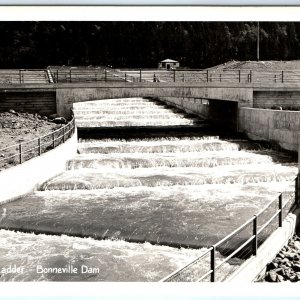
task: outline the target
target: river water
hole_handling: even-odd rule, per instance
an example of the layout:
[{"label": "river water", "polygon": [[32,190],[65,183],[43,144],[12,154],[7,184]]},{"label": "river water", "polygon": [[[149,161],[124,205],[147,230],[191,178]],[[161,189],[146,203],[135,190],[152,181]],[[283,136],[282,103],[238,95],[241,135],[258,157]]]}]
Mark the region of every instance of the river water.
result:
[{"label": "river water", "polygon": [[[291,182],[297,173],[297,167],[288,154],[277,152],[243,140],[233,138],[224,140],[215,135],[209,136],[198,135],[187,137],[168,136],[167,126],[195,126],[203,121],[152,101],[140,98],[95,101],[75,104],[74,109],[77,127],[120,127],[141,126],[141,132],[145,126],[163,126],[167,129],[164,138],[135,138],[113,139],[108,137],[100,140],[81,139],[78,145],[78,154],[67,163],[66,171],[47,181],[36,191],[0,207],[0,267],[14,265],[25,268],[22,272],[1,274],[0,281],[28,281],[32,280],[63,281],[157,281],[196,258],[210,246],[231,232],[260,210],[281,192],[287,190],[284,201],[289,201],[293,195],[293,186]],[[226,264],[218,276],[219,280],[223,279],[235,269],[242,260],[236,259]],[[67,266],[78,269],[78,273],[37,272],[43,268],[62,268]],[[218,261],[224,260],[222,252],[217,254]],[[197,276],[191,276],[185,280],[196,280]]]}]

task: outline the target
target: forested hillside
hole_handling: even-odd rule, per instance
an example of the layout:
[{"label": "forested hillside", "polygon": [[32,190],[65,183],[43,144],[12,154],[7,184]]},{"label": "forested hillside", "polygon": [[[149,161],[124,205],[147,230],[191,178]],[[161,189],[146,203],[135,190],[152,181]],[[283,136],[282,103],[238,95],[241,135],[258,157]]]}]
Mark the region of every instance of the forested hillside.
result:
[{"label": "forested hillside", "polygon": [[[0,22],[0,68],[34,68],[45,67],[49,65],[111,65],[115,67],[135,67],[152,68],[157,66],[158,61],[167,58],[178,59],[183,67],[202,68],[208,67],[231,60],[256,60],[257,22]],[[288,60],[300,58],[300,23],[291,22],[287,23],[260,22],[260,59],[265,60]]]}]

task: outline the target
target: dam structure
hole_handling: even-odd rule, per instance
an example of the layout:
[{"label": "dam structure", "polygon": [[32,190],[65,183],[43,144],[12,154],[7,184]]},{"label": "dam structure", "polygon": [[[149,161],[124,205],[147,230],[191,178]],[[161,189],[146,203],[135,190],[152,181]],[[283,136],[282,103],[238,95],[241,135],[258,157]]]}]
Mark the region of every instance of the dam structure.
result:
[{"label": "dam structure", "polygon": [[[212,245],[218,242],[260,211],[282,192],[287,211],[294,200],[294,179],[298,172],[297,165],[288,155],[265,147],[212,126],[199,116],[191,115],[156,100],[135,97],[129,98],[107,99],[73,103],[73,111],[79,135],[78,154],[68,161],[65,171],[43,183],[37,191],[1,206],[3,213],[0,220],[1,254],[1,264],[13,262],[24,266],[24,272],[0,277],[0,280],[93,281],[158,281],[202,255]],[[234,257],[223,265],[216,275],[216,281],[224,281],[249,255],[245,252]],[[243,242],[245,237],[241,234],[216,251],[216,263],[222,262],[235,246]],[[180,281],[197,281],[210,263],[207,257],[196,269],[182,277]],[[50,267],[62,268],[66,266],[76,267],[78,272],[60,274],[48,271]],[[266,238],[271,232],[265,232]]]}]

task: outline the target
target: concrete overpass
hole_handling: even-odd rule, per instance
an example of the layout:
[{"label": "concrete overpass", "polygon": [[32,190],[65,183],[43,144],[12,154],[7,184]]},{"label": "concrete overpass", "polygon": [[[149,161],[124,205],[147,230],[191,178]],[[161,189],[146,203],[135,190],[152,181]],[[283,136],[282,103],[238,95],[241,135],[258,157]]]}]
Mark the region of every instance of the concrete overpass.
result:
[{"label": "concrete overpass", "polygon": [[87,83],[30,84],[2,85],[0,89],[0,111],[6,111],[12,109],[48,115],[54,113],[67,117],[71,116],[72,103],[100,99],[138,97],[154,97],[194,113],[200,114],[210,120],[248,134],[250,138],[268,140],[280,144],[283,148],[294,151],[298,150],[298,142],[296,136],[300,129],[299,112],[293,111],[280,111],[267,109],[272,107],[295,108],[300,109],[300,84],[288,85],[277,83],[274,87],[245,83],[232,84],[223,82],[206,84],[183,82],[154,83],[144,82],[131,83],[125,82],[91,82]]}]

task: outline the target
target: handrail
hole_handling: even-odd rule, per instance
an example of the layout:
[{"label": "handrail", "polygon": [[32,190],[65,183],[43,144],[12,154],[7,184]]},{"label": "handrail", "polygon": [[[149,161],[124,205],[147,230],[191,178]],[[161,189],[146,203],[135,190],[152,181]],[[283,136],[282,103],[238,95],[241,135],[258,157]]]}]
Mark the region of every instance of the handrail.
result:
[{"label": "handrail", "polygon": [[[0,153],[11,148],[18,149],[14,154],[7,156],[3,158],[0,158],[0,162],[4,162],[16,157],[18,157],[18,163],[21,164],[29,159],[39,156],[44,153],[51,149],[55,148],[62,143],[63,143],[72,136],[75,130],[75,120],[74,115],[70,122],[69,122],[60,128],[52,132],[24,142],[8,146],[0,149]],[[28,144],[35,144],[28,149],[24,149],[24,146]],[[32,154],[29,158],[25,159],[23,154],[28,154]]]},{"label": "handrail", "polygon": [[[267,84],[286,84],[297,85],[300,80],[300,70],[264,70],[242,69],[174,69],[170,70],[160,69],[110,69],[102,67],[87,68],[52,68],[50,66],[44,69],[0,69],[0,73],[2,77],[0,82],[8,84],[41,83],[49,83],[49,79],[44,82],[35,72],[46,72],[47,76],[49,71],[54,82],[57,83],[66,83],[90,81],[119,82],[170,82],[195,82],[205,84],[211,83],[252,84],[260,85]],[[32,72],[29,74],[26,72]]]},{"label": "handrail", "polygon": [[[211,268],[203,275],[197,279],[197,282],[201,281],[211,275],[210,281],[215,281],[216,271],[238,253],[247,247],[252,241],[252,255],[257,256],[258,243],[258,237],[264,229],[272,223],[277,216],[278,218],[278,227],[282,227],[283,211],[291,200],[289,200],[282,204],[282,196],[285,191],[278,196],[272,200],[262,209],[255,215],[245,222],[240,226],[225,237],[210,247],[205,253],[194,259],[191,262],[175,271],[161,280],[161,282],[169,281],[173,281],[176,277],[179,277],[182,272],[189,269],[189,267],[203,260],[204,256],[210,252],[210,264]],[[215,259],[215,252],[217,248],[233,237],[244,229],[251,224],[253,224],[253,231],[252,235],[232,252],[221,262],[216,266]],[[261,225],[260,230],[257,229],[258,225],[257,223],[258,217],[262,215],[276,201],[278,201],[278,206],[275,213],[273,213],[265,223]],[[298,204],[298,200],[299,175],[296,175],[293,180],[295,183],[295,195],[294,204]]]}]

